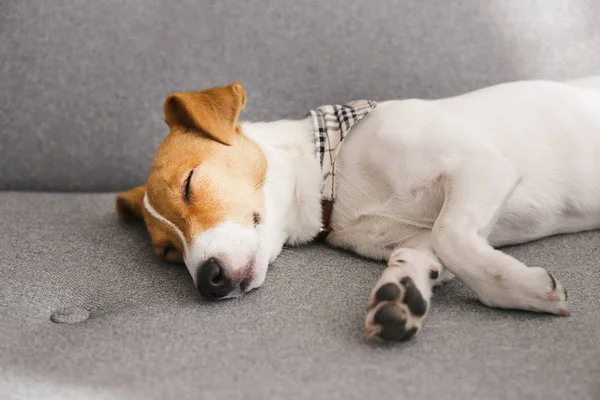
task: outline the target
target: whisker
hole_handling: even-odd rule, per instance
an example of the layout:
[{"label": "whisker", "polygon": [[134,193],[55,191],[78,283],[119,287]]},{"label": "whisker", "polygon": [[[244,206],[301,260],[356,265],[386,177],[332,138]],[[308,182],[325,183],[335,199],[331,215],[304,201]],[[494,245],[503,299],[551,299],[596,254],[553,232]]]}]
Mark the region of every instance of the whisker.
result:
[{"label": "whisker", "polygon": [[[300,262],[303,263],[307,261],[307,258],[301,253],[297,251],[294,251],[288,248],[284,247],[283,249],[282,247],[282,253],[285,252],[293,254],[295,258],[299,259]],[[288,260],[280,259],[278,257],[278,261],[283,261],[284,263]],[[291,266],[289,263],[287,266]]]},{"label": "whisker", "polygon": [[274,264],[278,266],[279,267],[292,268],[297,267],[297,264],[292,262],[288,260],[280,259],[278,258]]},{"label": "whisker", "polygon": [[299,255],[301,256],[302,254],[300,252],[292,250],[292,249],[288,247],[284,247],[283,246],[282,251],[284,251],[294,254]]}]

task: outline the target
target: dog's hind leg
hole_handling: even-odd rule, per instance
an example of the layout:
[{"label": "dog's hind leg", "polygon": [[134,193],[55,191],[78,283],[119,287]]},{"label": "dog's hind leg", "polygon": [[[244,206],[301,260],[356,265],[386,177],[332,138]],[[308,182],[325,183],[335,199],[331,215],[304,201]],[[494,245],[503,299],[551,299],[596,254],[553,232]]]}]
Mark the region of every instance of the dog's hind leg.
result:
[{"label": "dog's hind leg", "polygon": [[441,212],[434,225],[432,232],[432,239],[434,251],[447,268],[473,290],[483,304],[493,307],[547,312],[559,315],[568,315],[566,293],[560,282],[544,269],[539,267],[528,267],[519,261],[489,245],[487,239],[501,213],[504,206],[521,180],[516,168],[503,156],[492,151],[486,151],[465,160],[447,173],[444,182],[445,199]]},{"label": "dog's hind leg", "polygon": [[433,252],[431,241],[431,233],[427,232],[409,241],[394,251],[389,259],[387,267],[371,293],[365,324],[365,338],[370,339],[377,338],[389,341],[398,341],[407,340],[415,336],[420,330],[431,304],[432,287],[453,278],[452,274],[444,268]]}]

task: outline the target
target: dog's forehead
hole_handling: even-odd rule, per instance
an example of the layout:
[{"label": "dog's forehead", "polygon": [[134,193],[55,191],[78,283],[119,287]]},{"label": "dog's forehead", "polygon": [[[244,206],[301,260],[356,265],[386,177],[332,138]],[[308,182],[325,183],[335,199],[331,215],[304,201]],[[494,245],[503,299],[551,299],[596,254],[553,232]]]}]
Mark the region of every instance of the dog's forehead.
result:
[{"label": "dog's forehead", "polygon": [[159,147],[155,156],[146,189],[148,195],[153,201],[160,197],[173,197],[177,193],[182,195],[186,180],[193,169],[195,180],[202,176],[210,176],[206,172],[217,167],[227,156],[224,152],[219,150],[220,145],[213,141],[194,132],[175,131],[165,138]]},{"label": "dog's forehead", "polygon": [[163,141],[160,145],[154,158],[153,165],[153,172],[156,170],[170,170],[179,168],[185,166],[194,165],[204,161],[211,161],[217,150],[217,143],[207,138],[201,134],[178,129],[172,131]]}]

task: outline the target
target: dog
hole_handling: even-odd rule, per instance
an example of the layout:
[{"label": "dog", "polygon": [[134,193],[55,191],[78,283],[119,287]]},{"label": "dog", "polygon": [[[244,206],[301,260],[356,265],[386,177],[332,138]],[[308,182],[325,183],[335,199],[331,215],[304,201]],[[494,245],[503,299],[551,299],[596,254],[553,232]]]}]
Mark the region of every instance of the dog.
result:
[{"label": "dog", "polygon": [[302,245],[319,238],[334,247],[344,248],[371,259],[388,261],[368,300],[364,338],[398,342],[412,338],[420,331],[431,304],[433,287],[458,276],[486,306],[568,316],[567,293],[560,281],[542,267],[530,267],[497,249],[506,245],[519,244],[550,236],[600,228],[600,75],[569,81],[532,80],[504,83],[449,98],[433,100],[410,99],[375,102],[366,101],[339,106],[325,106],[309,113],[305,119],[268,122],[238,122],[238,116],[248,99],[241,83],[201,91],[174,93],[164,103],[165,120],[170,132],[158,149],[146,184],[117,195],[116,210],[123,220],[144,220],[156,255],[168,261],[185,264],[199,292],[206,298],[227,298],[241,295],[263,285],[269,264],[277,258],[284,245]]}]

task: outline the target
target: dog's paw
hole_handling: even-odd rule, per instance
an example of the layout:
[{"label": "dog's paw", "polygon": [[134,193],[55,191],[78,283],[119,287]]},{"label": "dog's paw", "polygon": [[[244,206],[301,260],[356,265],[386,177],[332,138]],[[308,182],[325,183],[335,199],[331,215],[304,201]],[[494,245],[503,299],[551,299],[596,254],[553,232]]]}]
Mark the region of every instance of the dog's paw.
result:
[{"label": "dog's paw", "polygon": [[388,264],[381,277],[370,296],[364,334],[365,339],[379,339],[387,341],[403,341],[414,337],[420,330],[424,319],[429,309],[432,295],[432,285],[439,281],[446,280],[443,267],[434,259],[416,250],[402,249],[392,255]]},{"label": "dog's paw", "polygon": [[410,276],[405,276],[397,282],[388,282],[377,288],[370,304],[365,326],[365,339],[381,339],[387,341],[402,341],[410,339],[418,333],[421,328],[421,323],[429,308],[429,302],[422,294]]},{"label": "dog's paw", "polygon": [[517,273],[507,277],[498,274],[497,278],[502,284],[495,290],[488,289],[485,293],[480,294],[479,297],[482,303],[488,306],[501,308],[518,309],[555,314],[561,316],[568,316],[567,292],[561,283],[549,272],[542,268],[536,267],[530,267],[530,268],[515,270]]}]

